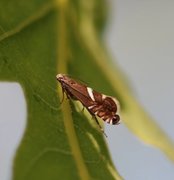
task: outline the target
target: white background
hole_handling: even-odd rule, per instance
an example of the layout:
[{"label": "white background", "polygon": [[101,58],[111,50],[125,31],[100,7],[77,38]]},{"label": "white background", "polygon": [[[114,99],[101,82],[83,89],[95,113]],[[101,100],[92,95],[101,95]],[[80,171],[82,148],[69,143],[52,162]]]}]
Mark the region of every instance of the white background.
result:
[{"label": "white background", "polygon": [[[149,113],[155,118],[158,123],[174,141],[174,113],[173,109],[174,95],[174,83],[173,79],[174,75],[174,0],[119,0],[110,0],[111,5],[110,19],[105,37],[111,52],[119,65],[129,78],[131,84],[138,99]],[[121,174],[127,180],[159,180],[174,179],[174,165],[157,149],[149,147],[141,142],[122,124],[117,127],[106,125],[106,132],[109,137],[107,140],[109,144],[114,163]],[[26,124],[26,105],[22,90],[19,85],[12,83],[0,83],[0,167],[0,180],[9,180],[11,169],[11,160],[13,156],[14,149],[17,147],[17,143],[22,135]]]}]

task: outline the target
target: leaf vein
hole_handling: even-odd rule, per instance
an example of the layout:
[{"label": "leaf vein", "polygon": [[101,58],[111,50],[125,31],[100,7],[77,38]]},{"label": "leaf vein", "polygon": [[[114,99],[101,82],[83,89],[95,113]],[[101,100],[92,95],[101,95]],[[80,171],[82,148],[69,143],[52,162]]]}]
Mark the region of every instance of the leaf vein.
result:
[{"label": "leaf vein", "polygon": [[46,153],[51,152],[56,152],[66,155],[70,156],[68,155],[72,155],[73,154],[69,151],[66,151],[62,149],[56,148],[46,148],[44,149],[40,152],[32,159],[31,160],[29,164],[29,166],[25,172],[24,171],[24,176],[23,176],[24,178],[22,179],[26,179],[27,175],[29,174],[32,169],[32,168],[35,164],[35,163],[39,161],[39,159],[45,155]]},{"label": "leaf vein", "polygon": [[48,3],[46,4],[45,4],[41,7],[39,11],[38,11],[33,15],[32,15],[24,21],[12,29],[3,33],[0,37],[0,42],[7,38],[8,38],[18,33],[28,26],[32,24],[34,22],[42,18],[49,13],[54,6],[53,7],[53,3]]}]

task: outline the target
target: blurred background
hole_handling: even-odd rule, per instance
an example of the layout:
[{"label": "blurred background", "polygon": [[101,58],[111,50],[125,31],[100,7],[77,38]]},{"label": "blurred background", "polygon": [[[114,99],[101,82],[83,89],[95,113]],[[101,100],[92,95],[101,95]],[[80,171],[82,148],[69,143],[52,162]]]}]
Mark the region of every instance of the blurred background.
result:
[{"label": "blurred background", "polygon": [[[174,142],[174,104],[173,106],[174,98],[174,27],[174,1],[170,0],[146,0],[141,1],[135,0],[110,0],[109,2],[112,4],[110,14],[109,22],[105,36],[106,41],[113,56],[117,63],[127,76],[134,91],[134,93],[145,109],[156,121]],[[156,179],[160,180],[169,179],[174,179],[174,165],[158,150],[142,143],[122,124],[116,127],[106,126],[106,131],[109,136],[108,141],[114,162],[118,170],[125,179],[137,180],[152,180]]]},{"label": "blurred background", "polygon": [[[174,1],[170,0],[148,0],[144,1],[132,0],[107,0],[110,5],[110,15],[105,34],[105,39],[111,53],[116,62],[124,72],[129,79],[131,85],[138,100],[168,135],[174,142],[174,113],[173,109],[174,95],[174,80],[173,82],[174,73]],[[121,175],[127,180],[152,180],[157,179],[159,180],[174,179],[174,165],[158,150],[143,143],[128,130],[123,123],[118,126],[111,126],[106,124],[106,132],[108,136],[107,140],[114,163]],[[12,163],[13,154],[23,133],[26,123],[26,105],[21,87],[16,83],[0,83],[0,150],[2,157],[0,157],[0,180],[6,180],[10,179],[10,175]]]}]

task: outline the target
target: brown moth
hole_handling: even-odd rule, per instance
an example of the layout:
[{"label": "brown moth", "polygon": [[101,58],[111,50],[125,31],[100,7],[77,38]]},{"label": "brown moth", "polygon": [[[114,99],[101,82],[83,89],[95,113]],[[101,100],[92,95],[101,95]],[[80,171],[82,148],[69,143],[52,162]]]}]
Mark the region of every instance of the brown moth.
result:
[{"label": "brown moth", "polygon": [[119,110],[120,106],[118,101],[113,97],[102,94],[92,89],[84,84],[80,82],[80,83],[76,81],[64,74],[58,74],[56,77],[57,79],[60,83],[62,88],[63,94],[66,93],[67,97],[70,99],[80,101],[82,104],[94,118],[101,129],[104,132],[99,123],[96,117],[97,116],[99,117],[106,122],[113,125],[119,124],[120,118],[119,114]]}]

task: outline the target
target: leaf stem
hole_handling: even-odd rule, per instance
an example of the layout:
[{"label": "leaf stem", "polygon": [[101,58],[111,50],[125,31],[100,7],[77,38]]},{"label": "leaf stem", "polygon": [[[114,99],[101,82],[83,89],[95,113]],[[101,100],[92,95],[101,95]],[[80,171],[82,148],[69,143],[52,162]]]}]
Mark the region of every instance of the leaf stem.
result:
[{"label": "leaf stem", "polygon": [[[71,110],[70,105],[68,101],[64,101],[61,106],[62,108],[63,119],[67,135],[70,145],[77,167],[80,178],[86,180],[91,179],[87,168],[83,158],[79,144],[76,133],[74,128],[73,119],[71,114]],[[59,37],[58,42],[58,60],[57,69],[58,73],[66,73],[68,72],[67,67],[67,31],[66,18],[67,0],[57,0],[56,3],[58,10],[59,15],[58,16],[58,33]],[[62,92],[60,86],[58,88],[58,92],[60,98],[62,96]]]}]

